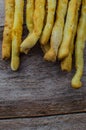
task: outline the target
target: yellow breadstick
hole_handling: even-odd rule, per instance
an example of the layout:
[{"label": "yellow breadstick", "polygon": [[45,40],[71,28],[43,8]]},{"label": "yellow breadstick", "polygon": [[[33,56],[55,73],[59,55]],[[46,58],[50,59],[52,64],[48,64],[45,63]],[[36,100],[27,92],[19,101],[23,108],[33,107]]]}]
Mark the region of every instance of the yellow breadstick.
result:
[{"label": "yellow breadstick", "polygon": [[[34,28],[34,25],[33,18],[35,6],[35,1],[33,0],[27,0],[26,9],[26,25],[29,32],[29,33],[33,33],[32,32]],[[23,53],[22,49],[20,49],[20,52]],[[28,53],[30,51],[28,50],[26,53]]]},{"label": "yellow breadstick", "polygon": [[28,53],[26,52],[30,49],[36,44],[40,37],[43,27],[44,20],[45,14],[45,0],[35,0],[35,4],[34,19],[34,28],[32,33],[28,35],[28,36],[23,42],[21,45],[21,49],[24,53]]},{"label": "yellow breadstick", "polygon": [[12,51],[11,66],[12,70],[15,71],[19,68],[20,60],[19,56],[20,54],[20,47],[22,36],[22,31],[23,25],[22,27],[23,23],[23,14],[24,4],[24,0],[15,0],[15,8],[14,21],[12,33]]},{"label": "yellow breadstick", "polygon": [[47,17],[46,24],[43,30],[42,35],[40,39],[40,43],[44,45],[45,43],[46,45],[49,40],[52,30],[54,22],[55,13],[56,5],[56,0],[47,0],[48,8],[47,14],[48,12]]},{"label": "yellow breadstick", "polygon": [[50,41],[50,47],[49,51],[45,54],[44,59],[48,60],[49,61],[56,61],[57,53],[58,53],[58,49],[61,43],[63,34],[64,24],[65,17],[67,10],[68,0],[58,0],[57,11],[56,12],[57,14],[55,23],[52,33]]},{"label": "yellow breadstick", "polygon": [[26,11],[26,24],[28,29],[30,33],[33,31],[34,26],[33,21],[34,8],[35,4],[34,6],[35,3],[34,0],[27,0]]},{"label": "yellow breadstick", "polygon": [[44,45],[41,45],[42,50],[44,54],[48,52],[50,48],[50,44],[48,43]]},{"label": "yellow breadstick", "polygon": [[[50,46],[49,41],[48,43],[44,45],[40,44],[42,50],[44,54],[49,50]],[[44,24],[44,28],[45,26],[47,21],[48,11],[48,0],[46,1],[45,10],[45,15]]]},{"label": "yellow breadstick", "polygon": [[75,22],[76,11],[77,5],[77,0],[70,0],[68,10],[66,22],[64,30],[63,40],[59,50],[58,58],[61,59],[62,59],[68,56],[70,49],[71,40],[73,35],[74,26]]},{"label": "yellow breadstick", "polygon": [[11,54],[11,49],[12,35],[12,31],[14,16],[14,10],[15,4],[15,0],[5,0],[5,25],[3,35],[2,51],[2,58],[5,59],[9,59]]},{"label": "yellow breadstick", "polygon": [[[70,72],[72,68],[72,57],[70,52],[69,54],[66,58],[61,61],[61,70],[64,71]],[[73,45],[71,48],[72,50]]]},{"label": "yellow breadstick", "polygon": [[77,33],[77,37],[75,47],[75,53],[76,67],[76,72],[73,78],[71,83],[73,88],[80,88],[82,86],[82,82],[80,81],[83,74],[84,62],[83,54],[84,56],[83,51],[85,46],[86,34],[86,0],[82,0],[82,8],[81,15],[78,27]]},{"label": "yellow breadstick", "polygon": [[69,72],[72,70],[72,58],[74,47],[74,41],[76,34],[78,21],[79,12],[81,3],[81,0],[77,0],[77,5],[76,16],[75,20],[76,18],[74,28],[73,35],[70,46],[70,51],[68,56],[61,61],[61,69]]}]

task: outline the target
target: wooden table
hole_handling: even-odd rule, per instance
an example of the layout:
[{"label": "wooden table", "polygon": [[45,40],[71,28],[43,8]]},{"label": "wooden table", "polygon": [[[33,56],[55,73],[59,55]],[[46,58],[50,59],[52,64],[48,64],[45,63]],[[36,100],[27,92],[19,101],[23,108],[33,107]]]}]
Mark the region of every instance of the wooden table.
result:
[{"label": "wooden table", "polygon": [[[70,73],[62,72],[60,68],[60,64],[58,63],[49,63],[43,60],[43,54],[38,46],[32,49],[32,51],[27,56],[23,55],[21,57],[21,64],[20,68],[18,72],[12,72],[10,68],[10,61],[3,61],[1,58],[1,50],[2,36],[4,21],[4,1],[0,0],[0,130],[85,130],[86,128],[86,48],[85,51],[85,55],[84,53],[85,61],[85,66],[84,73],[82,81],[83,81],[83,86],[81,89],[75,90],[71,88],[70,83],[71,80],[74,74],[74,70]],[[27,33],[25,30],[23,36],[26,37]]]}]

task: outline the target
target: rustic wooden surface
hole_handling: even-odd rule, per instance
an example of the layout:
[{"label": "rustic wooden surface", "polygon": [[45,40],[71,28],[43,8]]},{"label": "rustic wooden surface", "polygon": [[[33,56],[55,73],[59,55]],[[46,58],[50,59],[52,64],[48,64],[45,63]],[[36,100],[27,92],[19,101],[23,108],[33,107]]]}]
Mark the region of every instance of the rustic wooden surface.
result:
[{"label": "rustic wooden surface", "polygon": [[33,118],[25,119],[18,119],[6,120],[2,121],[4,120],[0,120],[0,130],[85,130],[86,128],[86,113],[82,113],[84,114],[74,114],[70,115],[72,114],[62,116],[62,115],[50,117]]},{"label": "rustic wooden surface", "polygon": [[[72,129],[73,122],[76,130],[78,129],[79,130],[79,128],[78,124],[81,122],[80,130],[83,130],[82,124],[86,127],[85,123],[82,123],[82,121],[83,117],[86,123],[86,114],[82,114],[81,114],[77,116],[77,114],[73,115],[72,114],[77,113],[83,112],[84,113],[86,112],[86,48],[84,55],[85,59],[85,63],[84,74],[82,79],[83,83],[83,87],[81,89],[75,90],[70,86],[70,82],[74,73],[74,68],[71,73],[62,72],[60,68],[60,64],[58,63],[49,63],[43,60],[43,54],[39,46],[38,45],[34,48],[32,50],[27,56],[23,55],[21,57],[21,64],[20,68],[18,72],[12,72],[10,68],[10,61],[3,61],[1,58],[1,50],[2,36],[4,21],[4,1],[0,0],[0,119],[4,118],[2,119],[10,118],[13,120],[1,120],[0,121],[1,126],[0,130],[7,128],[3,126],[8,126],[8,130],[9,130],[11,126],[13,130],[16,128],[20,130],[24,128],[25,130],[32,125],[31,130],[37,129],[38,130],[39,128],[44,130],[52,128],[51,130],[58,128],[59,130],[59,122],[60,124],[64,122],[63,128],[68,126],[68,130],[70,130],[69,127]],[[35,117],[39,116],[59,115],[57,114],[61,115],[60,123],[58,118],[60,117],[56,116],[52,118],[48,117],[37,118]],[[11,118],[24,118],[27,117],[34,117],[36,118],[35,119],[32,118],[28,119],[14,119]],[[24,28],[24,32],[23,36],[26,37],[28,32]],[[55,127],[50,125],[55,125],[57,122],[58,126],[58,127],[54,128]],[[66,121],[65,123],[66,118],[69,119],[69,125]],[[70,114],[71,112],[71,115],[65,116],[63,115],[66,114]],[[48,122],[46,127],[45,125],[45,121]],[[9,128],[10,122],[11,121],[12,124]],[[64,126],[66,122],[67,126]],[[45,127],[42,128],[43,124]],[[40,119],[41,121],[38,120]],[[35,126],[34,124],[35,121]],[[19,127],[18,126],[19,123]],[[77,125],[77,129],[76,128]]]},{"label": "rustic wooden surface", "polygon": [[4,0],[0,0],[0,26],[3,26],[4,24]]}]

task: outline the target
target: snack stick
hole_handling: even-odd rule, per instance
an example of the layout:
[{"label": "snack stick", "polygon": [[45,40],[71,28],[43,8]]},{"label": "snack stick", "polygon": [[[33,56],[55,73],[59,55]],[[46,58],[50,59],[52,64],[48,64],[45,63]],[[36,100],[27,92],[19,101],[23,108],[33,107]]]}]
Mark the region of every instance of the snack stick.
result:
[{"label": "snack stick", "polygon": [[34,6],[35,3],[34,0],[27,0],[26,11],[26,24],[28,29],[30,33],[33,31],[34,26],[33,21],[34,8],[35,4]]},{"label": "snack stick", "polygon": [[48,52],[50,47],[50,44],[48,43],[44,45],[41,45],[42,50],[44,54]]},{"label": "snack stick", "polygon": [[70,0],[68,8],[68,11],[65,25],[63,37],[62,43],[59,49],[59,51],[58,58],[61,59],[62,59],[68,56],[70,49],[71,39],[72,39],[74,27],[76,14],[77,2],[77,0]]},{"label": "snack stick", "polygon": [[23,22],[23,14],[24,4],[24,0],[15,0],[15,8],[14,21],[12,33],[12,51],[11,66],[12,70],[15,71],[18,69],[20,62],[20,57],[19,59],[20,51],[20,47],[22,36]]},{"label": "snack stick", "polygon": [[81,3],[81,0],[78,0],[77,3],[76,17],[74,28],[73,35],[70,46],[70,51],[68,56],[61,61],[61,69],[69,72],[72,70],[72,57],[74,49],[74,42],[77,30],[78,20],[79,16],[79,12]]},{"label": "snack stick", "polygon": [[2,51],[2,58],[5,59],[9,59],[11,54],[11,49],[12,35],[12,31],[14,16],[14,10],[15,4],[15,0],[5,0],[5,23],[3,35]]},{"label": "snack stick", "polygon": [[77,32],[77,24],[75,22],[75,27],[73,36],[71,40],[71,43],[69,55],[63,59],[62,58],[61,65],[61,69],[64,71],[70,72],[72,69],[72,60],[73,62],[72,57],[74,49],[74,45],[75,35],[76,37],[75,29]]},{"label": "snack stick", "polygon": [[[61,70],[64,71],[70,72],[72,68],[72,57],[70,52],[69,54],[66,58],[61,61]],[[73,46],[72,45],[72,47],[73,47]]]},{"label": "snack stick", "polygon": [[[48,51],[50,47],[50,43],[48,41],[48,43],[44,45],[40,44],[42,50],[44,54]],[[44,24],[44,28],[47,21],[48,11],[48,0],[46,1],[45,10],[45,15]]]},{"label": "snack stick", "polygon": [[48,60],[49,61],[56,61],[57,53],[58,53],[58,49],[61,43],[63,34],[64,24],[66,14],[67,10],[68,0],[58,0],[57,11],[56,12],[57,14],[56,19],[53,30],[52,29],[52,33],[50,41],[50,47],[49,51],[45,54],[44,59]]},{"label": "snack stick", "polygon": [[75,56],[76,68],[76,72],[73,78],[71,83],[73,88],[80,88],[82,85],[81,78],[83,74],[84,62],[84,57],[83,59],[84,56],[83,51],[84,51],[86,36],[86,0],[82,0],[82,8],[81,15],[78,27],[77,33],[77,37],[75,47]]},{"label": "snack stick", "polygon": [[48,15],[47,13],[47,19],[46,24],[44,28],[40,39],[40,43],[44,45],[47,44],[47,43],[49,40],[52,30],[54,22],[55,13],[56,7],[56,0],[52,1],[54,0],[47,0],[48,8],[48,13],[47,11]]},{"label": "snack stick", "polygon": [[[35,6],[35,1],[33,0],[27,0],[26,9],[26,25],[29,32],[30,33],[32,33],[34,26],[33,18]],[[20,52],[23,53],[22,49],[20,47]],[[25,53],[27,54],[29,51],[29,50]]]},{"label": "snack stick", "polygon": [[34,28],[32,33],[28,35],[28,36],[23,42],[21,45],[21,49],[24,53],[28,53],[26,52],[31,49],[31,48],[35,46],[35,45],[39,39],[42,32],[43,26],[45,15],[45,0],[35,0],[35,4],[34,19]]}]

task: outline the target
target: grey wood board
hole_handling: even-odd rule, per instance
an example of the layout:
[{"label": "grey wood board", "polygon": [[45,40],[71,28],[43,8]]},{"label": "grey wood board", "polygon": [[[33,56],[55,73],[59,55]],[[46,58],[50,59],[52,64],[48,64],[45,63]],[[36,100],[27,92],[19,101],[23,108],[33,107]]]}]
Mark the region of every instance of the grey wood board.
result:
[{"label": "grey wood board", "polygon": [[3,26],[4,24],[4,0],[0,0],[0,26]]},{"label": "grey wood board", "polygon": [[[21,65],[19,71],[15,72],[12,72],[10,68],[10,61],[3,61],[1,58],[1,50],[0,51],[0,118],[25,117],[39,116],[50,115],[78,112],[86,112],[86,67],[85,67],[84,72],[83,78],[82,79],[83,83],[83,87],[80,89],[76,90],[72,88],[71,89],[70,82],[74,73],[74,69],[71,73],[62,72],[60,68],[60,64],[57,62],[58,63],[53,63],[47,62],[43,60],[43,54],[39,46],[37,46],[32,49],[28,55],[22,55],[21,58]],[[0,50],[1,48],[2,36],[3,27],[1,28],[0,29]],[[23,35],[24,37],[27,35],[26,28]],[[85,49],[85,53],[84,57],[86,57],[86,51]],[[85,61],[85,66],[86,66],[86,59]]]},{"label": "grey wood board", "polygon": [[86,128],[86,113],[84,113],[80,114],[64,115],[48,117],[37,118],[33,118],[19,119],[2,120],[0,120],[0,130],[85,130]]}]

